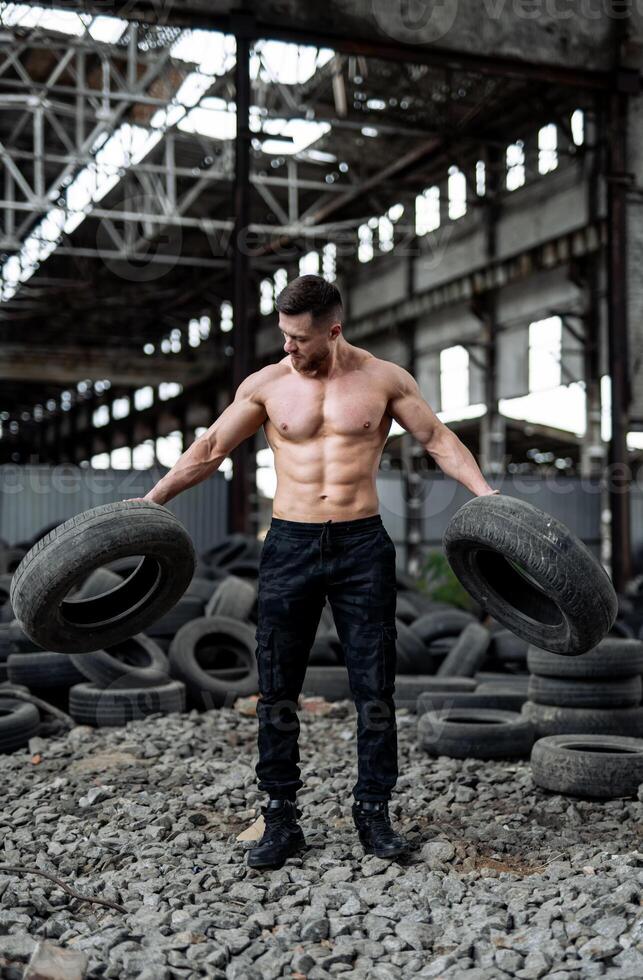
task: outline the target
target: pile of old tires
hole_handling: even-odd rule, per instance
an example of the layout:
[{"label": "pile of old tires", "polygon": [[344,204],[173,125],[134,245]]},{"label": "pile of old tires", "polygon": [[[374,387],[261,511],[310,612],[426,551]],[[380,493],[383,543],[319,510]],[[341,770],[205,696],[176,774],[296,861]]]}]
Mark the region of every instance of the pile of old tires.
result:
[{"label": "pile of old tires", "polygon": [[[31,542],[0,550],[0,677],[25,685],[38,696],[67,710],[78,723],[116,726],[138,717],[190,709],[206,710],[233,704],[238,698],[258,694],[256,655],[257,579],[262,543],[248,535],[228,534],[197,558],[193,577],[178,602],[129,639],[103,649],[69,654],[42,649],[27,638],[11,611],[11,577],[23,557],[38,539],[44,541],[52,529],[47,527]],[[417,589],[411,576],[398,572],[396,705],[418,711],[427,750],[463,752],[485,758],[505,753],[524,754],[537,731],[531,720],[520,712],[528,697],[528,644],[481,611],[467,612],[432,600]],[[302,692],[334,700],[352,697],[343,655],[329,604],[323,609]],[[140,558],[126,556],[90,572],[71,599],[106,595],[140,573]],[[441,738],[435,740],[435,723],[430,733],[431,713],[443,716],[445,707],[460,713],[449,718],[460,730],[440,726]],[[612,634],[623,635],[632,607],[623,602],[623,616],[615,622]],[[105,505],[104,511],[121,505]]]},{"label": "pile of old tires", "polygon": [[[12,690],[16,688],[35,695],[50,704],[65,709],[68,690],[70,686],[83,678],[70,662],[68,657],[61,654],[49,654],[41,650],[28,638],[14,619],[9,617],[9,621],[0,622],[0,752],[7,752],[27,745],[30,737],[47,732],[52,720],[48,717],[43,717],[36,706],[11,697]],[[58,727],[54,723],[53,730]]]},{"label": "pile of old tires", "polygon": [[524,716],[532,722],[539,737],[572,734],[578,735],[643,736],[642,676],[643,672],[643,642],[639,640],[610,637],[600,642],[595,648],[577,657],[566,657],[533,647],[529,648],[527,662],[530,673],[527,701],[522,709]]},{"label": "pile of old tires", "polygon": [[[119,725],[150,714],[185,710],[185,688],[180,682],[170,678],[166,653],[150,638],[140,634],[110,649],[86,654],[69,654],[44,650],[28,639],[16,620],[0,625],[0,670],[5,683],[21,686],[43,701],[68,713],[79,723],[97,725]],[[102,594],[122,578],[108,569],[99,568],[88,577],[75,594],[76,599]],[[33,705],[28,705],[31,714],[35,713],[38,733],[43,730],[38,711]],[[8,725],[18,733],[19,718],[17,714]],[[34,732],[21,736],[20,745],[25,745]],[[28,710],[19,704],[21,715]],[[3,746],[0,738],[0,751],[9,751]]]},{"label": "pile of old tires", "polygon": [[[194,576],[180,600],[141,633],[106,649],[68,654],[43,649],[28,638],[14,618],[9,598],[10,574],[0,584],[0,679],[24,685],[40,698],[67,711],[79,724],[116,725],[147,715],[195,708],[201,710],[235,704],[236,698],[258,694],[256,654],[257,580],[262,543],[249,536],[231,533],[198,557]],[[400,572],[398,581],[397,628],[398,671],[396,697],[398,705],[414,708],[418,695],[425,690],[428,676],[444,691],[481,688],[485,705],[516,705],[516,696],[505,690],[484,692],[499,674],[507,677],[506,683],[516,683],[515,670],[523,669],[526,652],[501,628],[486,630],[475,615],[432,601],[412,586],[414,581]],[[329,604],[322,613],[302,693],[334,699],[351,698],[348,676]],[[92,571],[70,597],[75,600],[107,595],[136,572],[138,557],[124,557]],[[452,676],[463,671],[470,675],[465,684]]]},{"label": "pile of old tires", "polygon": [[[257,580],[262,543],[249,536],[231,533],[198,557],[195,573],[185,593],[173,607],[134,637],[103,650],[70,654],[44,650],[30,641],[13,618],[8,597],[10,581],[8,573],[2,605],[4,622],[0,623],[0,671],[8,680],[26,685],[33,693],[69,712],[80,724],[113,725],[148,714],[196,708],[202,710],[235,704],[236,698],[258,694],[256,654]],[[433,601],[414,587],[413,578],[398,572],[396,705],[414,710],[420,694],[426,695],[419,711],[428,708],[427,695],[433,696],[432,706],[440,708],[443,698],[462,708],[518,711],[526,697],[526,644],[487,618],[483,626],[478,615]],[[323,610],[301,693],[334,700],[352,697],[343,655],[329,604]],[[139,559],[126,556],[92,572],[74,593],[73,599],[105,595],[135,573]]]},{"label": "pile of old tires", "polygon": [[[506,641],[515,663],[524,663],[526,643],[527,689],[524,669],[519,682],[523,702],[518,711],[470,704],[485,684],[466,694],[425,691],[418,700],[418,737],[420,746],[433,755],[482,758],[530,757],[535,784],[555,792],[599,798],[633,795],[643,778],[643,739],[630,736],[643,734],[641,699],[642,644],[635,640],[637,605],[629,597],[617,596],[607,574],[594,555],[559,520],[526,502],[501,496],[475,498],[459,508],[444,532],[443,544],[450,566],[464,588],[488,614],[503,623],[516,637],[497,635],[499,650]],[[473,626],[469,626],[447,656],[464,675],[472,673],[470,662],[478,657]],[[495,691],[508,691],[507,681],[498,677]]]},{"label": "pile of old tires", "polygon": [[[33,681],[42,681],[36,671],[30,672],[30,664],[34,655],[39,655],[43,652],[28,638],[15,620],[10,600],[10,588],[13,574],[27,552],[51,527],[43,529],[30,540],[11,546],[4,541],[0,541],[0,753],[6,753],[25,747],[32,737],[43,732],[49,721],[43,721],[41,713],[35,705],[11,696],[17,689],[28,693],[31,688],[37,688]],[[9,660],[20,653],[25,656],[27,680],[21,679],[21,671],[9,673]],[[67,679],[62,686],[72,683],[81,678],[75,670],[70,675],[69,666],[66,662]],[[56,700],[58,692],[53,689],[47,680],[45,687],[48,702]]]},{"label": "pile of old tires", "polygon": [[[0,685],[0,753],[7,753],[22,748],[28,744],[30,738],[40,733],[41,729],[41,719],[39,709],[34,705],[14,696],[17,688],[5,689],[7,683],[3,681]],[[23,692],[28,690],[22,687]]]},{"label": "pile of old tires", "polygon": [[[643,745],[635,736],[643,735],[641,676],[643,672],[643,642],[622,637],[623,630],[617,627],[592,650],[577,656],[565,656],[537,648],[488,619],[488,641],[485,648],[484,627],[476,622],[465,623],[468,614],[453,610],[427,614],[410,627],[424,638],[434,666],[435,677],[422,677],[424,690],[417,699],[418,743],[429,755],[483,759],[516,758],[531,759],[534,779],[539,785],[556,791],[600,796],[641,782],[637,756]],[[631,773],[606,782],[606,757],[618,756],[613,773]],[[586,735],[592,738],[570,742],[556,743],[555,737]],[[613,741],[616,736],[629,736],[631,744],[622,746]],[[558,778],[563,770],[575,774],[567,779]],[[633,761],[631,767],[619,758],[624,754]],[[592,744],[604,736],[608,742]],[[442,687],[451,680],[451,689]]]},{"label": "pile of old tires", "polygon": [[622,619],[628,630],[627,636],[632,636],[643,640],[643,574],[639,574],[626,585],[624,594],[618,598],[622,612]]},{"label": "pile of old tires", "polygon": [[[526,671],[527,644],[494,622],[487,622],[487,627],[461,611],[453,610],[424,617],[412,627],[429,642],[429,650],[437,661],[434,677],[426,677],[416,702],[418,745],[431,756],[444,755],[455,758],[523,758],[529,755],[534,739],[533,725],[519,713],[527,698],[528,675]],[[460,633],[450,635],[444,632],[449,626],[453,631],[459,623]],[[447,637],[449,641],[446,654],[442,654]]]},{"label": "pile of old tires", "polygon": [[591,799],[614,799],[634,797],[643,782],[643,739],[625,736],[568,734],[546,736],[536,740],[531,756],[531,767],[534,783],[544,789],[559,794]]},{"label": "pile of old tires", "polygon": [[[198,559],[194,575],[180,600],[142,632],[104,649],[89,652],[65,653],[46,650],[28,638],[13,614],[10,599],[11,574],[6,572],[0,582],[0,681],[23,685],[39,698],[69,713],[77,723],[99,726],[122,725],[137,718],[195,708],[204,709],[233,704],[238,697],[258,693],[255,647],[257,576],[262,544],[252,537],[236,534],[227,536]],[[123,557],[93,570],[67,597],[74,601],[106,596],[136,574],[141,558]],[[18,742],[7,741],[7,750],[26,745],[34,730],[25,728],[17,714],[14,726]],[[29,548],[27,541],[15,554],[17,567]],[[30,717],[40,723],[38,712],[31,704]],[[47,528],[35,541],[53,529]]]},{"label": "pile of old tires", "polygon": [[[412,586],[413,579],[399,572],[395,630],[397,665],[394,699],[397,706],[415,713],[419,698],[424,692],[447,693],[465,697],[463,705],[519,710],[527,695],[526,644],[487,618],[485,626],[473,613],[434,601]],[[352,697],[341,645],[328,605],[323,611],[304,682],[303,693],[320,695],[329,700],[340,700]],[[466,703],[475,689],[477,697]]]},{"label": "pile of old tires", "polygon": [[[458,690],[455,684],[465,685],[469,678],[453,676],[453,690],[439,690],[440,677],[426,679],[426,690],[418,697],[418,743],[428,754],[462,758],[498,759],[529,758],[535,784],[554,793],[593,799],[610,799],[632,796],[643,781],[643,641],[608,635],[594,648],[579,656],[565,656],[538,648],[496,629],[493,654],[506,672],[478,670],[474,676],[477,686]],[[461,660],[469,673],[473,644]],[[464,630],[452,651],[463,644]]]}]

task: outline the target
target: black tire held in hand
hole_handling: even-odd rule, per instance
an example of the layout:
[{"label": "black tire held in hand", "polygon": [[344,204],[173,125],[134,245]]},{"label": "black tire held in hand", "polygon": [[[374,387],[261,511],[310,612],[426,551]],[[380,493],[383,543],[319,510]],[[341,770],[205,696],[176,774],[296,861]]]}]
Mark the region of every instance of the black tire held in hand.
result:
[{"label": "black tire held in hand", "polygon": [[536,703],[566,707],[599,708],[614,708],[633,707],[641,704],[642,684],[640,675],[610,680],[604,678],[596,680],[543,677],[534,674],[530,679],[528,689],[528,698]]},{"label": "black tire held in hand", "polygon": [[62,523],[59,519],[58,521],[52,522],[40,528],[29,540],[28,548],[31,548],[40,540]]},{"label": "black tire held in hand", "polygon": [[104,688],[125,678],[134,687],[157,686],[169,678],[169,661],[162,649],[150,638],[141,633],[106,650],[83,654],[73,654],[68,656],[84,680],[89,680],[99,687]]},{"label": "black tire held in hand", "polygon": [[71,688],[69,694],[69,713],[78,723],[99,726],[121,726],[132,720],[138,720],[157,713],[165,714],[185,711],[185,685],[177,680],[168,680],[155,686],[138,687],[124,686],[119,680],[118,685],[105,690],[89,682],[79,683]]},{"label": "black tire held in hand", "polygon": [[29,739],[37,734],[40,721],[40,715],[38,710],[34,705],[3,694],[0,689],[0,753],[11,752],[28,744]]},{"label": "black tire held in hand", "polygon": [[429,712],[422,714],[418,721],[418,744],[431,755],[444,755],[454,758],[498,759],[528,756],[533,744],[534,736],[533,726],[517,712],[475,708],[455,708],[450,711]]},{"label": "black tire held in hand", "polygon": [[464,587],[484,609],[518,636],[541,648],[568,655],[580,654],[595,646],[608,632],[617,615],[617,597],[609,577],[592,553],[559,521],[529,503],[504,495],[475,497],[461,507],[449,522],[443,538],[446,555],[452,569]]},{"label": "black tire held in hand", "polygon": [[[45,649],[68,653],[82,653],[104,649],[144,630],[178,602],[192,578],[196,561],[193,545],[184,527],[168,509],[150,502],[124,501],[100,506],[80,514],[50,532],[29,551],[14,574],[11,589],[11,602],[16,616],[26,633]],[[67,597],[71,589],[94,569],[116,559],[133,555],[144,556],[134,573],[115,588],[102,595],[82,600]]]},{"label": "black tire held in hand", "polygon": [[556,793],[590,799],[612,799],[635,796],[639,785],[643,782],[643,740],[635,738],[599,735],[556,735],[539,739],[534,746],[531,757],[532,776],[536,785]]}]

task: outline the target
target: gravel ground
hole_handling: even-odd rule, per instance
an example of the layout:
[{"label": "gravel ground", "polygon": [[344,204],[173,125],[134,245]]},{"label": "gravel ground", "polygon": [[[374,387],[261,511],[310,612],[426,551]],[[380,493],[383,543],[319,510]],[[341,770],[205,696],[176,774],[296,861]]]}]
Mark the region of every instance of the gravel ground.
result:
[{"label": "gravel ground", "polygon": [[349,814],[356,771],[353,705],[342,702],[327,716],[301,712],[301,764],[306,787],[297,797],[310,850],[277,871],[248,870],[238,834],[255,819],[266,797],[255,789],[256,720],[232,709],[148,718],[119,729],[76,728],[66,734],[37,740],[29,749],[0,757],[4,803],[0,827],[5,842],[1,862],[49,871],[84,893],[124,904],[126,913],[74,899],[42,876],[0,874],[0,977],[19,980],[38,938],[85,952],[89,959],[87,978],[267,978],[288,975],[312,980],[343,973],[350,977],[392,980],[411,976],[474,980],[509,977],[579,980],[586,977],[643,978],[643,812],[638,801],[585,802],[548,794],[533,786],[528,763],[430,759],[415,744],[416,716],[399,712],[400,778],[390,809],[395,825],[417,842],[417,848],[402,864],[364,856]]}]

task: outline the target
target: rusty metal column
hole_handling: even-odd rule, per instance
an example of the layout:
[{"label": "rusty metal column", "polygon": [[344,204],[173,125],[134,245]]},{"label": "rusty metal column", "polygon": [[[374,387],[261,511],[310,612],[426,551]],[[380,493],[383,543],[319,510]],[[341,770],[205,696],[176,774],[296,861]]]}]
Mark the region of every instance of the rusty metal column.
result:
[{"label": "rusty metal column", "polygon": [[[254,21],[248,14],[233,15],[233,25],[236,41],[236,59],[235,74],[236,100],[235,187],[234,191],[235,225],[233,240],[233,278],[234,282],[233,303],[234,322],[233,333],[233,388],[234,392],[249,373],[254,360],[253,343],[248,316],[249,263],[248,246],[248,228],[250,216],[250,140],[249,116],[250,102],[250,42]],[[230,525],[233,532],[249,533],[250,476],[253,471],[254,438],[247,439],[231,454],[233,474],[230,486]]]},{"label": "rusty metal column", "polygon": [[[401,471],[402,489],[405,505],[405,527],[406,571],[415,576],[420,574],[424,555],[422,545],[424,525],[423,518],[423,500],[427,487],[424,477],[426,470],[426,449],[408,433],[404,433],[400,442],[402,467]],[[401,325],[400,336],[405,341],[406,351],[406,368],[412,376],[416,376],[417,364],[416,337],[417,333],[417,321],[413,320]],[[413,293],[413,283],[412,279],[413,257],[409,257],[409,298]]]},{"label": "rusty metal column", "polygon": [[[600,349],[601,333],[601,275],[603,258],[600,251],[590,253],[582,259],[570,261],[569,278],[581,288],[586,299],[584,304],[586,311],[582,318],[585,334],[583,353],[586,397],[586,430],[580,449],[580,475],[584,478],[600,478],[604,472],[607,452],[601,436],[601,353]],[[597,149],[592,153],[590,170],[587,181],[587,201],[589,224],[598,226],[601,220],[600,202],[601,184],[601,153]],[[585,117],[585,140],[591,146],[599,146],[600,133],[605,132],[605,115],[600,102],[596,100],[595,113]],[[601,558],[603,555],[603,538],[601,534]],[[579,171],[584,163],[581,157]],[[607,509],[607,501],[602,509]]]},{"label": "rusty metal column", "polygon": [[[481,348],[484,353],[484,397],[486,410],[480,421],[479,438],[479,465],[485,476],[500,477],[506,470],[506,421],[499,411],[498,384],[498,291],[494,285],[471,303],[472,310],[481,322]],[[497,146],[489,146],[484,153],[486,192],[484,207],[484,225],[486,260],[491,265],[496,261],[498,252],[497,243],[497,232],[500,213],[500,171],[504,164],[503,158]]]},{"label": "rusty metal column", "polygon": [[611,440],[609,446],[609,495],[611,518],[611,568],[613,583],[617,591],[622,591],[631,573],[630,506],[630,473],[627,446],[628,417],[630,398],[628,362],[626,250],[627,164],[626,136],[627,132],[627,95],[621,91],[614,91],[609,100],[609,118],[607,136],[609,155],[607,179],[607,219],[608,231],[607,254],[608,290],[608,355],[611,384]]}]

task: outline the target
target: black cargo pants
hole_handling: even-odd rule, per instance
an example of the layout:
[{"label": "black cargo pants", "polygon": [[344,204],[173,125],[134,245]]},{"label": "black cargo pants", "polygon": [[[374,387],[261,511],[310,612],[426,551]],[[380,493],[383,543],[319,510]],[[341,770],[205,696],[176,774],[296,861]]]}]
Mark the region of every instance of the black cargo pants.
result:
[{"label": "black cargo pants", "polygon": [[265,540],[259,565],[257,647],[260,698],[257,703],[259,760],[256,767],[259,788],[273,798],[294,798],[303,784],[300,778],[298,737],[300,732],[297,703],[325,600],[329,599],[343,651],[352,695],[357,711],[358,779],[352,790],[355,800],[389,800],[398,775],[397,760],[397,729],[393,697],[396,665],[396,603],[395,546],[378,515],[344,522],[305,523],[273,518]]}]

